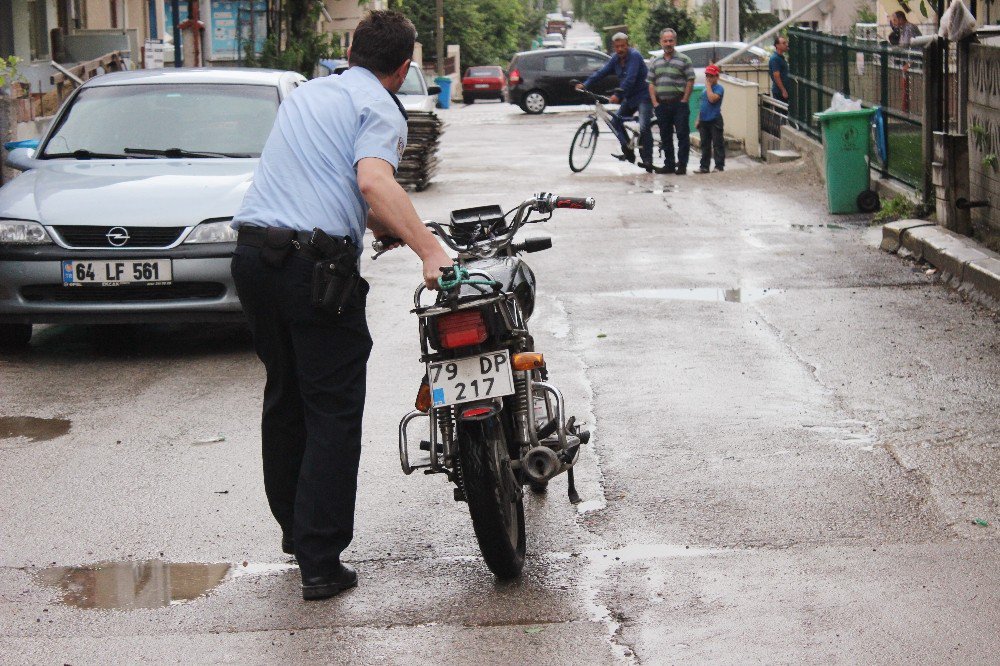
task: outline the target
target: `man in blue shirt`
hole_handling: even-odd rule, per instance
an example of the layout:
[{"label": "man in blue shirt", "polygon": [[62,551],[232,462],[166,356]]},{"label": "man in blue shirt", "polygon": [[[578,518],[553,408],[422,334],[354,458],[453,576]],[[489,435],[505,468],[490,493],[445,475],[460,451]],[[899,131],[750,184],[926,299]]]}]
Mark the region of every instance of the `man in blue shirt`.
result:
[{"label": "man in blue shirt", "polygon": [[629,37],[624,33],[619,32],[612,36],[613,48],[616,56],[609,59],[605,66],[595,72],[582,83],[577,85],[577,89],[588,88],[606,76],[613,74],[617,76],[622,93],[613,95],[610,99],[611,103],[621,103],[619,109],[612,117],[612,127],[622,147],[622,155],[615,157],[632,162],[636,161],[634,152],[629,146],[629,141],[624,126],[624,119],[629,118],[638,111],[639,127],[640,166],[652,172],[652,135],[651,131],[652,105],[646,88],[647,66],[639,51],[629,46]]},{"label": "man in blue shirt", "polygon": [[406,116],[395,95],[408,73],[416,32],[412,23],[397,11],[372,11],[359,23],[348,58],[350,67],[344,74],[309,81],[292,92],[282,103],[243,202],[232,223],[239,231],[231,272],[253,336],[255,349],[266,370],[261,431],[265,490],[271,511],[282,529],[282,549],[299,560],[303,599],[325,599],[357,584],[356,572],[341,562],[340,555],[352,540],[365,390],[366,366],[372,344],[364,313],[367,284],[357,272],[365,225],[378,237],[405,243],[421,257],[425,284],[433,290],[442,267],[451,266],[451,260],[424,225],[393,175],[406,144]]},{"label": "man in blue shirt", "polygon": [[769,74],[772,79],[771,94],[774,98],[785,102],[789,102],[788,86],[789,86],[789,67],[784,55],[789,49],[789,44],[787,38],[779,36],[774,39],[775,52],[771,56],[769,60]]}]

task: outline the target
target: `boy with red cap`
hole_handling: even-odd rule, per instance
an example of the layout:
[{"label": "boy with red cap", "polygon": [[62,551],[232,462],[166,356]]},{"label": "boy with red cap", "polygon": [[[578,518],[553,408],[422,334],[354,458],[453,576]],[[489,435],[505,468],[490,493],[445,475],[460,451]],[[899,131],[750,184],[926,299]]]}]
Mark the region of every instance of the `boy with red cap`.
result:
[{"label": "boy with red cap", "polygon": [[721,113],[721,107],[724,90],[719,81],[720,69],[714,64],[710,64],[705,69],[706,84],[704,93],[701,98],[699,114],[696,127],[699,131],[701,142],[701,156],[700,167],[696,173],[708,173],[714,151],[716,171],[724,171],[725,155],[725,149],[723,119]]}]

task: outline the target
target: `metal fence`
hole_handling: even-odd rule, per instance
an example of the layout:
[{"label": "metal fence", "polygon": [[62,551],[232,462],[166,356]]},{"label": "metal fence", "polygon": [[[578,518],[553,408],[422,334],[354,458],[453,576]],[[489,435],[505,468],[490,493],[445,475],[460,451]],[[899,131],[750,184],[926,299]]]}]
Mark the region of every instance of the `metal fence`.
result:
[{"label": "metal fence", "polygon": [[839,92],[853,99],[861,100],[865,107],[880,106],[885,112],[886,154],[884,161],[879,158],[873,142],[872,163],[884,176],[888,175],[914,187],[921,187],[923,183],[923,149],[922,142],[924,73],[922,52],[904,49],[799,29],[789,29],[789,63],[792,82],[789,104],[789,119],[798,128],[818,138],[820,134],[820,125],[813,115],[830,107],[833,94]]},{"label": "metal fence", "polygon": [[769,150],[781,150],[781,127],[788,124],[788,104],[770,96],[762,94],[758,96],[759,103],[760,137],[761,155],[766,155]]}]

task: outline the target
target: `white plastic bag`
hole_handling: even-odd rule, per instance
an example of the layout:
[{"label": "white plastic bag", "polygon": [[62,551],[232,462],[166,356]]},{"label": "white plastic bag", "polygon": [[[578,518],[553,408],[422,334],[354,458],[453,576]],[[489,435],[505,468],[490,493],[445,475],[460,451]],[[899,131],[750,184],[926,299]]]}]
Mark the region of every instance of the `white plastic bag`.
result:
[{"label": "white plastic bag", "polygon": [[960,41],[976,32],[977,26],[975,19],[962,0],[953,0],[940,19],[939,36],[952,41]]},{"label": "white plastic bag", "polygon": [[838,92],[833,95],[831,102],[831,106],[824,112],[858,111],[862,109],[861,101],[857,100],[853,100],[844,96],[844,95]]}]

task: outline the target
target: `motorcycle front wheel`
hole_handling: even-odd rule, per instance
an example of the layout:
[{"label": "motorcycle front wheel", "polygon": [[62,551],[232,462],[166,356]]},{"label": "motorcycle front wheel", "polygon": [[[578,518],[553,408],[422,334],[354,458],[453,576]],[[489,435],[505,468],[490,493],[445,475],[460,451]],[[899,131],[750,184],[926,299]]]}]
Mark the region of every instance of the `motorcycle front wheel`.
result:
[{"label": "motorcycle front wheel", "polygon": [[574,137],[569,153],[569,164],[573,172],[581,172],[588,166],[592,159],[596,149],[597,140],[599,135],[599,128],[595,122],[586,122],[579,127]]},{"label": "motorcycle front wheel", "polygon": [[488,568],[500,579],[518,578],[524,566],[526,540],[523,501],[519,483],[511,467],[505,432],[499,415],[484,421],[459,422],[456,434],[461,480],[479,546]]}]

